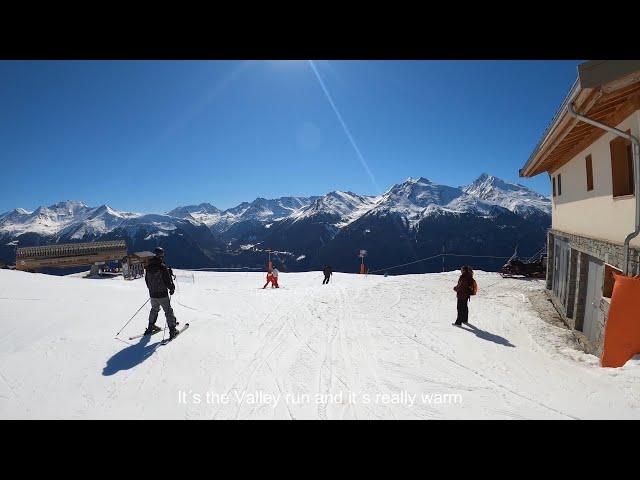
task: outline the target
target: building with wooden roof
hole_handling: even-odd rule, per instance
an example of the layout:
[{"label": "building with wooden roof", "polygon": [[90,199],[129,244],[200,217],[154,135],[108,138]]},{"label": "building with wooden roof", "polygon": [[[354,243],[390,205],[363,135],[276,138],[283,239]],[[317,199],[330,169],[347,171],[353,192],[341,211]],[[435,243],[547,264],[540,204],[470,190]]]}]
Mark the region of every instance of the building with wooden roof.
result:
[{"label": "building with wooden roof", "polygon": [[612,272],[640,273],[640,170],[640,61],[599,61],[579,64],[577,79],[521,171],[520,176],[530,177],[546,172],[550,178],[552,193],[552,227],[548,234],[547,287],[556,306],[570,326],[583,333],[595,353],[600,354],[613,284]]},{"label": "building with wooden roof", "polygon": [[153,252],[147,251],[141,251],[139,252],[135,252],[122,259],[123,273],[124,278],[130,280],[142,277],[149,262],[155,255]]},{"label": "building with wooden roof", "polygon": [[59,244],[18,248],[16,252],[16,270],[37,271],[43,268],[63,268],[93,265],[97,263],[120,260],[127,255],[127,247],[124,239],[114,241],[95,242],[85,243]]}]

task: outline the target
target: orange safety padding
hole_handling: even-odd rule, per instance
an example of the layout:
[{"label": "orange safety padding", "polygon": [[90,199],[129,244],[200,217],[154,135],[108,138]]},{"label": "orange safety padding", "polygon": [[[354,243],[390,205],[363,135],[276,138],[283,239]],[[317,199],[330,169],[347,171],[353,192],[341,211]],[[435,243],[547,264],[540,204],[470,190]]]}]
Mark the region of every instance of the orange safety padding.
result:
[{"label": "orange safety padding", "polygon": [[608,317],[605,328],[604,345],[601,361],[603,367],[621,367],[636,354],[640,352],[640,277],[630,277],[613,273],[615,280]]}]

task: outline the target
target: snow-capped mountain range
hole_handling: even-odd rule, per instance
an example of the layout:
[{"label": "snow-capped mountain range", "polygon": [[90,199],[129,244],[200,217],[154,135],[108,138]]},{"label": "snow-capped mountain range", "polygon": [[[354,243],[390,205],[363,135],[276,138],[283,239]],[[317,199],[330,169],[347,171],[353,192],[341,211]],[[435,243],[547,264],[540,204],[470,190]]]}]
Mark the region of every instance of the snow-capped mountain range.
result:
[{"label": "snow-capped mountain range", "polygon": [[362,196],[351,192],[333,191],[324,196],[316,198],[315,200],[292,214],[291,217],[294,222],[315,217],[321,215],[335,216],[336,222],[332,224],[338,227],[345,226],[371,209],[377,201],[377,197],[369,196]]},{"label": "snow-capped mountain range", "polygon": [[[140,227],[151,226],[159,231],[170,231],[176,229],[176,218],[166,215],[144,214],[118,211],[107,205],[96,207],[90,207],[80,201],[65,201],[47,207],[43,205],[32,212],[19,208],[5,214],[0,215],[0,234],[17,236],[28,233],[71,240],[82,240],[88,237],[96,237],[110,232],[117,228],[125,228],[131,233],[135,233]],[[187,218],[183,219],[199,226],[200,222]]]},{"label": "snow-capped mountain range", "polygon": [[438,212],[477,212],[485,215],[490,214],[492,206],[499,206],[518,214],[528,215],[533,211],[551,215],[551,203],[550,199],[522,185],[510,183],[488,174],[483,174],[470,185],[459,187],[452,187],[434,183],[424,177],[408,179],[402,183],[394,185],[386,192],[379,196],[362,196],[352,192],[334,191],[319,197],[287,197],[271,200],[260,198],[250,203],[243,203],[224,212],[207,203],[191,206],[179,207],[167,213],[168,215],[197,220],[218,231],[224,231],[236,223],[249,220],[272,222],[289,218],[295,221],[321,214],[341,217],[340,221],[335,224],[342,227],[368,213],[381,213],[386,212],[400,214],[414,223],[424,216],[434,215]]},{"label": "snow-capped mountain range", "polygon": [[244,202],[227,210],[223,211],[208,203],[175,208],[166,214],[178,218],[188,218],[205,224],[215,232],[219,233],[225,231],[235,224],[247,221],[256,221],[260,222],[277,221],[291,215],[320,197],[283,197],[275,199],[258,198],[252,202]]},{"label": "snow-capped mountain range", "polygon": [[551,202],[549,197],[544,196],[521,185],[507,182],[493,176],[484,173],[470,185],[461,187],[461,190],[469,195],[483,200],[488,203],[506,208],[515,213],[526,215],[533,213],[541,212],[551,215]]},{"label": "snow-capped mountain range", "polygon": [[351,192],[333,191],[321,196],[268,199],[260,198],[223,211],[209,203],[178,207],[164,214],[148,214],[118,211],[107,205],[92,207],[77,201],[67,201],[29,211],[19,208],[0,215],[0,257],[11,263],[15,246],[21,246],[116,238],[127,238],[131,249],[149,249],[158,244],[185,250],[180,256],[191,266],[196,262],[209,264],[246,263],[248,254],[264,248],[287,251],[292,258],[303,258],[305,268],[315,267],[324,260],[323,251],[332,251],[330,244],[334,243],[345,248],[358,250],[368,244],[363,238],[346,240],[349,235],[359,232],[365,237],[373,230],[390,245],[398,238],[411,238],[417,242],[418,233],[428,222],[470,223],[481,221],[485,228],[505,219],[532,225],[540,237],[528,242],[536,245],[544,243],[544,231],[550,221],[551,199],[520,185],[511,183],[484,173],[470,185],[455,187],[437,184],[423,177],[409,179],[392,187],[380,196],[361,195]]}]

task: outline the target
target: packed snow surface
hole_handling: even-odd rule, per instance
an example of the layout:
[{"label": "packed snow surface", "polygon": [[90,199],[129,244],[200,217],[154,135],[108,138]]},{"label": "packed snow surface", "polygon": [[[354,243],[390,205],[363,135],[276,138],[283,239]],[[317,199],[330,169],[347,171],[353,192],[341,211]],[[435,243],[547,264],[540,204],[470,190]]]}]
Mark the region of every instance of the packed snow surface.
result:
[{"label": "packed snow surface", "polygon": [[[148,303],[116,340],[115,334],[147,298],[144,280],[85,279],[80,276],[56,277],[0,269],[0,419],[112,418],[249,419],[459,419],[463,418],[506,419],[640,418],[640,365],[636,359],[620,369],[600,369],[597,358],[573,349],[565,342],[569,331],[544,322],[531,307],[527,294],[543,288],[542,282],[504,279],[493,273],[476,272],[480,293],[470,301],[470,328],[454,327],[456,300],[452,288],[457,279],[457,272],[389,277],[334,273],[330,284],[322,286],[322,273],[280,273],[280,289],[263,289],[264,273],[220,273],[177,271],[177,289],[172,301],[177,319],[191,327],[174,341],[161,347],[162,333],[129,342],[128,337],[142,332],[146,325]],[[157,324],[165,325],[162,311]]]}]

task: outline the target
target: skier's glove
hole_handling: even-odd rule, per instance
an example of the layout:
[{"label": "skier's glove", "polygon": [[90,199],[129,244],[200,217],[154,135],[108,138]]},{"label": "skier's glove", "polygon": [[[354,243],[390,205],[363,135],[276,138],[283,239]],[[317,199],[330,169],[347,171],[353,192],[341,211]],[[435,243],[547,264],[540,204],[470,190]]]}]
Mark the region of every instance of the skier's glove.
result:
[{"label": "skier's glove", "polygon": [[174,296],[172,295],[174,295],[174,291],[176,290],[172,289],[169,291],[170,295]]}]

